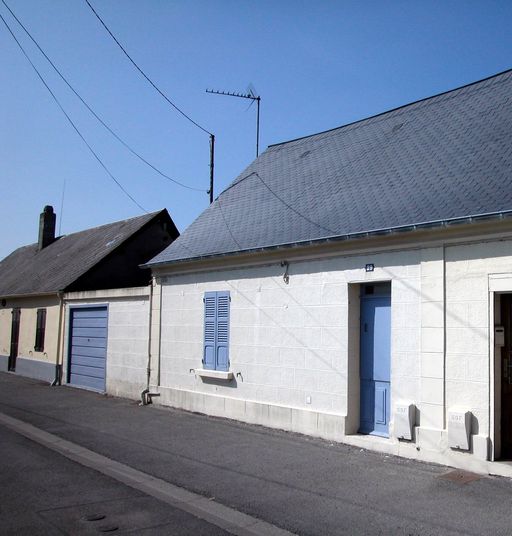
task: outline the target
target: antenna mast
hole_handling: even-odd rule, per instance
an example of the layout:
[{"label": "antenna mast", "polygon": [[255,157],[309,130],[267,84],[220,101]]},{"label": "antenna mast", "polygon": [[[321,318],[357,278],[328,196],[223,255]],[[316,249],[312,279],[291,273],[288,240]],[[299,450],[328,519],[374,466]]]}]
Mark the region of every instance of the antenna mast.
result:
[{"label": "antenna mast", "polygon": [[210,204],[214,203],[213,202],[214,194],[214,150],[215,136],[212,134],[210,134],[210,187],[208,191],[209,195]]},{"label": "antenna mast", "polygon": [[241,98],[253,100],[252,101],[256,101],[257,105],[257,114],[256,137],[256,158],[259,154],[259,141],[260,119],[260,105],[261,97],[255,95],[251,88],[249,93],[244,94],[235,92],[212,90],[206,89],[206,92],[212,94],[222,95]]}]

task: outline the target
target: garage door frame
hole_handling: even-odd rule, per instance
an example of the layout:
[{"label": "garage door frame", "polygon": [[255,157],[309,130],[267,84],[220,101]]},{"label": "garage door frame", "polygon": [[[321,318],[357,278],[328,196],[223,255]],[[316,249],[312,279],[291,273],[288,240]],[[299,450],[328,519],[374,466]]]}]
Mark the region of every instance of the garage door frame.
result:
[{"label": "garage door frame", "polygon": [[[108,331],[109,309],[108,303],[88,303],[90,304],[78,305],[70,305],[69,308],[68,346],[67,373],[67,384],[79,388],[103,393],[106,392],[108,342]],[[76,311],[82,311],[88,309],[92,310],[97,309],[105,309],[106,313],[105,338],[105,348],[104,361],[105,365],[103,379],[103,383],[100,389],[95,387],[71,382],[72,366],[73,333],[74,325],[74,316]]]}]

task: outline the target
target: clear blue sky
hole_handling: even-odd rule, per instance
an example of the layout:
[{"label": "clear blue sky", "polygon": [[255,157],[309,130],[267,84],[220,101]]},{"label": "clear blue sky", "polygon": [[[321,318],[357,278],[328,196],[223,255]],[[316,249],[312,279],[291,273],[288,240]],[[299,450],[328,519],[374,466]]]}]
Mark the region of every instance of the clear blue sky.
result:
[{"label": "clear blue sky", "polygon": [[[336,1],[90,0],[102,18],[136,61],[168,96],[195,120],[216,135],[216,196],[253,160],[255,152],[255,106],[246,111],[247,101],[205,94],[206,88],[244,92],[251,82],[262,97],[260,147],[329,129],[490,76],[512,67],[512,1]],[[141,214],[140,210],[114,183],[82,144],[0,21],[0,164],[1,168],[0,259],[17,247],[37,240],[38,217],[44,204],[52,204],[60,217],[61,198],[65,181],[62,234]],[[143,156],[170,176],[206,192],[209,179],[209,137],[180,116],[142,79],[108,35],[83,0],[5,0],[62,72],[103,119]],[[0,13],[5,17],[72,118],[118,180],[148,212],[166,207],[180,230],[184,230],[208,204],[207,194],[183,189],[160,177],[133,157],[96,122],[51,69],[0,3]]]}]

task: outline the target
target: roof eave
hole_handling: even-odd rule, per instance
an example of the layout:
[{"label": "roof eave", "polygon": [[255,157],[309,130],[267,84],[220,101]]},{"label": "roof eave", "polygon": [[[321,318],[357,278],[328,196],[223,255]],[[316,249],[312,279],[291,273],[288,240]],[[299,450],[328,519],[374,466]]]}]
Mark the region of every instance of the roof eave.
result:
[{"label": "roof eave", "polygon": [[450,226],[476,223],[488,220],[501,220],[512,217],[512,210],[504,211],[430,221],[386,228],[376,229],[360,232],[309,240],[250,248],[234,251],[189,257],[171,261],[164,261],[153,263],[146,263],[140,267],[153,269],[168,266],[175,266],[180,264],[233,257],[238,255],[251,254],[262,252],[268,252],[279,249],[287,249],[317,245],[328,243],[343,242],[399,233],[414,233],[415,231],[446,227]]},{"label": "roof eave", "polygon": [[0,294],[0,299],[11,299],[30,298],[37,297],[58,296],[63,293],[63,290],[54,290],[56,291],[41,292],[37,292],[17,294],[3,294],[5,295]]}]

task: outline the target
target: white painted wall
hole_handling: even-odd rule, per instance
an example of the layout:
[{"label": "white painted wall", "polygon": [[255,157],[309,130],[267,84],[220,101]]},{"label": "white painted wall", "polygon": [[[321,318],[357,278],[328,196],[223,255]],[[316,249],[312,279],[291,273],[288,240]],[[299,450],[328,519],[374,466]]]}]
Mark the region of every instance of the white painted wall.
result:
[{"label": "white painted wall", "polygon": [[67,377],[68,354],[67,356],[69,329],[69,305],[108,305],[108,331],[106,381],[106,390],[108,394],[135,399],[140,398],[140,393],[146,386],[146,373],[148,357],[149,317],[149,287],[72,293],[65,295],[66,307],[66,314],[65,371],[64,378]]},{"label": "white painted wall", "polygon": [[[504,240],[484,243],[446,247],[446,254],[446,402],[448,409],[452,406],[465,406],[473,413],[473,433],[485,436],[492,436],[490,417],[491,413],[490,408],[495,402],[491,397],[491,385],[495,382],[489,378],[491,367],[490,359],[495,353],[489,349],[490,328],[493,324],[489,278],[490,274],[512,274],[512,241]],[[512,291],[512,284],[502,289]]]},{"label": "white painted wall", "polygon": [[[163,400],[173,404],[173,395],[165,392],[165,388],[196,394],[180,399],[189,409],[250,420],[241,401],[253,401],[269,405],[343,417],[342,423],[349,412],[348,397],[349,386],[348,359],[349,330],[348,321],[348,285],[371,281],[392,281],[392,402],[405,399],[418,402],[420,390],[421,314],[421,251],[383,253],[366,256],[339,257],[318,261],[290,262],[288,285],[283,280],[284,269],[279,264],[203,274],[168,276],[162,287],[161,380]],[[229,290],[231,294],[230,349],[231,370],[236,374],[236,381],[230,384],[206,381],[190,371],[201,367],[203,332],[203,298],[205,291]],[[375,272],[365,272],[365,263],[375,263]],[[358,336],[357,327],[351,329],[352,336]]]},{"label": "white painted wall", "polygon": [[107,350],[107,374],[106,381],[108,393],[117,396],[122,396],[135,399],[140,398],[140,393],[146,386],[146,374],[148,353],[149,313],[149,300],[144,298],[126,300],[112,301],[109,305],[108,345]]},{"label": "white painted wall", "polygon": [[[493,440],[494,398],[494,364],[489,360],[494,354],[489,336],[493,318],[493,295],[489,290],[489,278],[498,273],[511,274],[508,291],[512,292],[512,240],[495,240],[485,241],[317,260],[290,262],[290,284],[283,282],[284,269],[278,264],[248,268],[219,270],[214,272],[164,276],[161,288],[160,386],[161,402],[188,409],[326,437],[384,451],[484,472],[508,474],[502,466],[487,462],[487,445]],[[406,401],[416,404],[416,434],[412,443],[357,436],[358,410],[358,341],[358,321],[349,315],[350,302],[357,301],[357,284],[370,281],[392,281],[392,324],[391,405]],[[229,290],[231,294],[230,370],[236,374],[236,383],[204,381],[191,370],[201,367],[203,332],[203,296],[205,291]],[[448,410],[453,407],[461,407],[473,412],[471,448],[468,453],[449,449],[447,437]],[[375,264],[375,271],[366,273],[364,268],[367,263]]]}]

